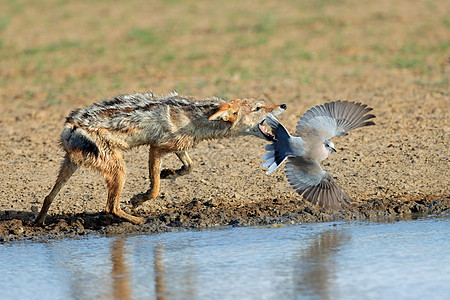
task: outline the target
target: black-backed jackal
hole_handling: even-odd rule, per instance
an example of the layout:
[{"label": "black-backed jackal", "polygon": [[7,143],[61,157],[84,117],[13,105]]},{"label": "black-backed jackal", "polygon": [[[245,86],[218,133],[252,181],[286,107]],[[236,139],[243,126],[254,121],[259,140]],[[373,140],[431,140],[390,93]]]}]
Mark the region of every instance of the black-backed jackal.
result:
[{"label": "black-backed jackal", "polygon": [[[202,140],[215,139],[244,135],[253,135],[265,139],[271,138],[261,133],[263,123],[268,112],[276,115],[285,111],[287,105],[269,105],[254,99],[236,99],[229,102],[216,98],[201,100],[172,93],[165,97],[159,97],[151,93],[124,95],[94,104],[87,108],[75,110],[67,117],[61,136],[61,144],[66,153],[54,187],[45,199],[41,210],[35,221],[37,225],[42,225],[50,205],[59,191],[80,165],[84,165],[102,173],[106,181],[108,192],[106,208],[107,212],[133,223],[142,223],[144,219],[128,214],[120,209],[119,199],[125,180],[126,167],[120,151],[143,145],[149,145],[149,166],[150,188],[147,192],[133,196],[131,201],[134,207],[148,200],[156,198],[160,188],[160,179],[183,175],[191,172],[193,163],[186,151]],[[179,170],[166,169],[161,171],[161,160],[164,155],[174,151],[183,164]]]}]

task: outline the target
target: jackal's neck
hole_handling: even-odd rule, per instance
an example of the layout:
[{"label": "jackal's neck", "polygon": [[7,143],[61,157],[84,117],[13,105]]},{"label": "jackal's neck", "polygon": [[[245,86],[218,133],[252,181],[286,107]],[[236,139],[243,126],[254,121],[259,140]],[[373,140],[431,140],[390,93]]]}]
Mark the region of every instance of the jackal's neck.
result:
[{"label": "jackal's neck", "polygon": [[207,119],[205,120],[201,119],[194,123],[192,129],[192,133],[195,138],[198,142],[202,140],[209,140],[225,138],[232,137],[234,134],[231,123],[220,121],[211,121]]}]

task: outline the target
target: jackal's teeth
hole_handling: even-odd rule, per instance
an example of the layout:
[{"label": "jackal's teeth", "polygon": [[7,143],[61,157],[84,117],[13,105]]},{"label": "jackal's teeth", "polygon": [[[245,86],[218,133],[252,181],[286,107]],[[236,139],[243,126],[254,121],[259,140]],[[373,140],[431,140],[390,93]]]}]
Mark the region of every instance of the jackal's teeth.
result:
[{"label": "jackal's teeth", "polygon": [[259,129],[263,135],[264,135],[267,140],[271,141],[275,138],[274,137],[267,129],[264,125],[263,126],[264,121],[260,123],[259,122],[258,128],[259,126]]},{"label": "jackal's teeth", "polygon": [[270,134],[265,126],[261,125],[260,130],[261,128],[261,131],[265,134]]}]

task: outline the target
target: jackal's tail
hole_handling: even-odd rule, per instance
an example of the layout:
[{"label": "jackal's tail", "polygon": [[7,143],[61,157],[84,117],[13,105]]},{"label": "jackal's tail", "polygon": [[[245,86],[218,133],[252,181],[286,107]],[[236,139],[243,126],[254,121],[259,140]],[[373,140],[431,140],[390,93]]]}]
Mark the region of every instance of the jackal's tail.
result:
[{"label": "jackal's tail", "polygon": [[90,156],[98,159],[99,149],[95,142],[92,139],[87,131],[80,127],[74,124],[66,124],[61,134],[61,141],[62,145],[67,152],[79,151],[85,156]]}]

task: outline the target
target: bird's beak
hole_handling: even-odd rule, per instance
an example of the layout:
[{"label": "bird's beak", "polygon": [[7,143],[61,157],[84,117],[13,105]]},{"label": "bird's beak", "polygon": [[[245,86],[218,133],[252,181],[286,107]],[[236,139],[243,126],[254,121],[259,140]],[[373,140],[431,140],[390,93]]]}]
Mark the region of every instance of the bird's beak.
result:
[{"label": "bird's beak", "polygon": [[331,151],[337,152],[335,148],[333,147],[329,147],[333,150]]}]

